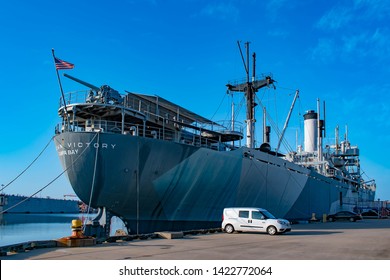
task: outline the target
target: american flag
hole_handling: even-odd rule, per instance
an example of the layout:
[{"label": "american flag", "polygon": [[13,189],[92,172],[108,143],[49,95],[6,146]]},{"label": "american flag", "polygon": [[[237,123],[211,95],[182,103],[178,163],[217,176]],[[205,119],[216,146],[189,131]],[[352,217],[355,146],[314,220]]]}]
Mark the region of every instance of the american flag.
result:
[{"label": "american flag", "polygon": [[54,60],[55,58],[55,66],[57,70],[72,69],[74,68],[74,64],[64,61],[55,57]]}]

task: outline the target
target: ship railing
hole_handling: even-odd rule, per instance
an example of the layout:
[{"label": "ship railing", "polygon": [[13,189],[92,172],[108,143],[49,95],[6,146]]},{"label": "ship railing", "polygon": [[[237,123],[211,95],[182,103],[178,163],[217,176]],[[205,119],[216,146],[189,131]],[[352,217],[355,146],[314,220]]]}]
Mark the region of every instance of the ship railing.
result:
[{"label": "ship railing", "polygon": [[214,128],[214,126],[211,126],[211,130],[214,130],[220,132],[228,131],[232,131],[237,132],[243,134],[244,128],[244,126],[242,122],[238,121],[224,120],[220,120],[222,121],[216,121],[216,122],[219,126],[218,128]]},{"label": "ship railing", "polygon": [[74,132],[96,132],[103,133],[124,134],[134,136],[138,136],[180,143],[200,147],[204,147],[216,150],[223,150],[229,147],[229,149],[234,149],[234,147],[209,138],[203,137],[200,130],[183,127],[182,129],[173,129],[161,126],[146,124],[139,124],[135,123],[101,120],[88,119],[83,121],[71,120],[69,127],[65,121],[64,121],[56,126],[56,134],[69,131]]},{"label": "ship railing", "polygon": [[[70,119],[68,126],[66,120],[56,126],[56,133],[67,132],[96,132],[107,133],[122,134],[122,122],[114,121],[89,119],[81,121],[75,120]],[[130,134],[134,135],[138,134],[139,129],[139,125],[131,123],[123,123],[124,130],[124,134]]]},{"label": "ship railing", "polygon": [[137,126],[138,133],[137,135],[145,137],[168,141],[177,142],[193,146],[210,148],[216,150],[223,150],[227,147],[225,144],[215,140],[207,138],[202,136],[202,131],[194,128],[182,126],[177,129],[172,129],[165,127],[150,125],[143,126],[142,124]]},{"label": "ship railing", "polygon": [[[236,79],[228,81],[228,84],[234,85],[238,85],[247,83],[247,78],[240,78]],[[272,73],[263,73],[259,76],[257,75],[254,80],[256,81],[263,80],[267,77],[271,77],[272,79]],[[252,82],[252,78],[251,76],[251,81],[249,82]]]},{"label": "ship railing", "polygon": [[[65,100],[66,105],[77,103],[85,103],[89,94],[90,90],[80,90],[76,91],[68,92],[64,94]],[[64,106],[62,96],[59,100],[59,107],[60,107]]]},{"label": "ship railing", "polygon": [[[123,103],[117,105],[134,110],[141,112],[145,115],[147,119],[153,119],[166,122],[176,122],[180,125],[182,115],[178,114],[172,115],[172,111],[168,113],[163,107],[156,106],[156,104],[152,104],[150,101],[139,98],[137,96],[128,94],[129,95],[121,95],[123,98]],[[92,90],[80,90],[76,91],[70,92],[65,93],[65,101],[66,105],[81,103],[86,103],[105,104],[99,99],[91,99],[89,96]],[[220,126],[216,123],[207,124],[198,120],[193,120],[193,126],[196,126],[204,128],[214,126]],[[60,109],[63,105],[63,100],[64,99],[60,98],[59,103]],[[239,127],[238,121],[236,126]],[[186,119],[187,124],[189,119]],[[159,114],[155,113],[159,111]]]},{"label": "ship railing", "polygon": [[[153,118],[159,119],[165,122],[173,121],[170,119],[152,112],[148,101],[145,101],[132,95],[122,95],[123,99],[123,107],[133,109],[144,113],[147,118]],[[192,125],[200,128],[201,129],[208,129],[214,131],[221,132],[225,132],[230,131],[238,133],[243,134],[244,128],[243,122],[235,121],[234,122],[225,120],[208,123],[201,122],[195,119]],[[79,90],[65,93],[65,99],[66,105],[78,103],[91,103],[89,97],[91,90]],[[59,107],[63,107],[63,100],[64,99],[60,98],[59,103]],[[100,103],[95,100],[93,103]],[[163,111],[163,108],[158,109]],[[178,118],[176,121],[180,121]]]},{"label": "ship railing", "polygon": [[[124,97],[122,107],[129,108],[143,113],[147,120],[154,120],[163,125],[153,127],[149,125],[127,123],[105,120],[88,119],[80,122],[75,118],[70,118],[68,124],[65,120],[56,127],[56,133],[67,131],[73,131],[77,132],[88,131],[98,131],[108,133],[121,133],[141,136],[185,143],[191,145],[209,147],[220,150],[229,147],[229,149],[236,149],[235,145],[227,145],[206,137],[202,137],[202,131],[208,130],[223,133],[236,133],[243,134],[243,124],[240,122],[223,121],[207,123],[195,120],[190,124],[182,123],[181,115],[164,117],[163,108],[159,108],[161,114],[156,114],[151,111],[157,110],[155,107],[151,108],[150,102],[132,95],[121,96]],[[65,98],[66,105],[78,103],[102,103],[96,100],[90,102],[89,97],[92,90],[80,90],[66,93]],[[166,123],[174,123],[174,129],[164,125]],[[60,108],[64,105],[61,97],[59,105]]]},{"label": "ship railing", "polygon": [[[156,121],[164,126],[164,124],[173,124],[175,128],[181,131],[181,135],[192,135],[190,136],[193,140],[186,139],[189,137],[183,136],[181,136],[185,138],[180,140],[186,142],[198,143],[202,143],[207,142],[206,146],[211,142],[219,143],[217,141],[213,141],[208,138],[201,136],[204,131],[220,133],[220,134],[225,136],[231,134],[236,136],[240,134],[242,139],[244,127],[242,122],[236,121],[233,122],[224,120],[224,121],[207,122],[203,122],[196,120],[189,124],[185,123],[180,117],[174,119],[166,118],[162,116],[149,111],[143,111],[142,113],[150,120]],[[223,144],[230,149],[232,145]],[[204,138],[197,141],[194,140],[196,138]]]},{"label": "ship railing", "polygon": [[[191,124],[187,125],[189,127],[193,127],[199,130],[208,130],[218,132],[229,132],[227,131],[243,134],[244,126],[242,122],[238,121],[233,122],[230,120],[213,121],[207,122],[201,121],[194,119]],[[175,123],[176,127],[185,127],[186,125],[181,118],[181,115],[175,116],[171,119],[172,118],[167,118],[159,114],[154,113],[149,110],[139,110],[148,118],[165,123],[171,122]],[[187,120],[188,122],[188,117]]]},{"label": "ship railing", "polygon": [[[105,104],[99,100],[96,96],[90,97],[91,93],[91,90],[79,90],[68,92],[64,94],[66,106],[67,105],[78,103],[98,103]],[[132,96],[125,95],[121,95],[123,102],[122,106],[126,108],[131,108],[140,111],[149,111],[149,107],[148,102],[136,97]],[[62,96],[59,100],[59,107],[64,106]]]}]

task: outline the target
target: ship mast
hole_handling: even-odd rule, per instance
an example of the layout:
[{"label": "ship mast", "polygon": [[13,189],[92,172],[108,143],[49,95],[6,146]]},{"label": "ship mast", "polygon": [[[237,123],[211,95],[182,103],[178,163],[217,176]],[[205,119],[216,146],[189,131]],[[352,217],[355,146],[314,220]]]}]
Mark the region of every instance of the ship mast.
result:
[{"label": "ship mast", "polygon": [[[246,85],[247,83],[246,91],[245,96],[246,94],[246,107],[247,105],[246,115],[247,133],[246,146],[249,148],[254,148],[255,146],[254,142],[255,142],[254,136],[255,124],[255,109],[254,98],[255,96],[252,84],[255,80],[254,76],[252,76],[252,81],[250,81],[249,67],[249,42],[245,43],[247,60],[246,65],[247,74]],[[253,55],[253,75],[254,75],[255,67],[255,60],[256,56],[254,52]]]},{"label": "ship mast", "polygon": [[253,61],[252,80],[250,80],[249,65],[249,42],[245,42],[246,54],[246,61],[244,58],[241,48],[240,42],[237,41],[241,56],[244,66],[246,74],[246,82],[244,83],[232,85],[227,83],[228,90],[232,91],[245,92],[246,102],[246,147],[251,148],[255,148],[255,140],[254,136],[255,128],[255,107],[256,105],[254,101],[255,99],[255,93],[261,88],[270,85],[275,81],[269,76],[266,77],[262,80],[256,80],[255,75],[256,58],[256,54],[253,52]]}]

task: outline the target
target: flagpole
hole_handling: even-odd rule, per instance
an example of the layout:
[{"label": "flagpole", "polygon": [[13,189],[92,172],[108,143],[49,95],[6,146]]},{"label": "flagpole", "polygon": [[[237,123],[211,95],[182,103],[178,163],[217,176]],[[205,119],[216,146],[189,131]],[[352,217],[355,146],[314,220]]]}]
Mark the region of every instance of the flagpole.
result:
[{"label": "flagpole", "polygon": [[[56,68],[56,72],[59,85],[62,97],[63,102],[64,104],[64,108],[66,115],[67,121],[69,121],[68,112],[67,110],[65,98],[61,82],[59,74],[57,67],[54,68]],[[55,59],[54,48],[52,48],[52,53],[54,62],[55,64]],[[69,126],[69,123],[68,124]]]}]

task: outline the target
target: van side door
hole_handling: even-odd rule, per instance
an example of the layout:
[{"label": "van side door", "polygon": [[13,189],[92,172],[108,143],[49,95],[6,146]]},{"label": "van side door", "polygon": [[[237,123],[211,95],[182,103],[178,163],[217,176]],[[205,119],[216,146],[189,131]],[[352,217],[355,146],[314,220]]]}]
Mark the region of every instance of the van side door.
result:
[{"label": "van side door", "polygon": [[263,213],[257,210],[253,210],[252,212],[251,210],[251,227],[253,231],[258,231],[265,232],[266,230],[267,223],[266,218],[263,214]]},{"label": "van side door", "polygon": [[249,231],[251,230],[251,226],[250,211],[248,210],[239,210],[238,215],[237,221],[239,225],[239,227],[237,230],[245,231]]}]

